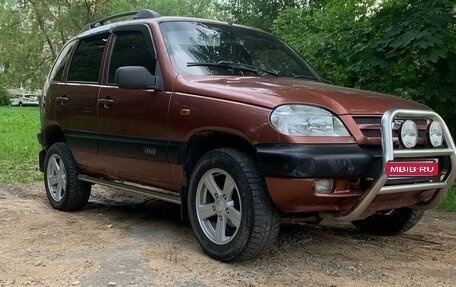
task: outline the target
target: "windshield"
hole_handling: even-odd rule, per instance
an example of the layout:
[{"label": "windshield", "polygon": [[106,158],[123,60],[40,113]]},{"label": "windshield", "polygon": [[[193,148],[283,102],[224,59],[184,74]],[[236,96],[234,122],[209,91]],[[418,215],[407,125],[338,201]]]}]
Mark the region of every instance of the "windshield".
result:
[{"label": "windshield", "polygon": [[273,35],[257,30],[232,25],[183,21],[181,22],[164,22],[160,25],[168,53],[175,69],[181,74],[198,75],[254,75],[288,77],[321,80],[315,71],[293,50]]}]

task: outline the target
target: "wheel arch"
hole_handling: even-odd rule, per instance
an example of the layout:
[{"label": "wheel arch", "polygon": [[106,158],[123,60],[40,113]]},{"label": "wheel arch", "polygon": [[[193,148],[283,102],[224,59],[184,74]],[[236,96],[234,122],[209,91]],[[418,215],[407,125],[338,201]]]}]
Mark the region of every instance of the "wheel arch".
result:
[{"label": "wheel arch", "polygon": [[45,128],[42,133],[42,143],[46,150],[50,148],[54,143],[61,142],[66,142],[66,139],[63,131],[61,127],[57,125],[52,125]]},{"label": "wheel arch", "polygon": [[187,140],[183,154],[183,163],[184,173],[187,178],[190,175],[199,159],[206,153],[212,150],[220,148],[231,148],[239,150],[251,156],[254,161],[257,162],[256,151],[252,143],[244,136],[231,132],[216,130],[202,130],[195,133]]},{"label": "wheel arch", "polygon": [[187,141],[182,154],[183,175],[185,179],[185,183],[181,191],[181,218],[186,221],[188,220],[188,213],[186,201],[187,201],[188,185],[192,172],[200,158],[209,151],[220,148],[233,148],[241,151],[251,156],[254,161],[258,162],[255,149],[252,143],[245,136],[234,133],[235,132],[207,129],[209,130],[201,130],[191,135]]}]

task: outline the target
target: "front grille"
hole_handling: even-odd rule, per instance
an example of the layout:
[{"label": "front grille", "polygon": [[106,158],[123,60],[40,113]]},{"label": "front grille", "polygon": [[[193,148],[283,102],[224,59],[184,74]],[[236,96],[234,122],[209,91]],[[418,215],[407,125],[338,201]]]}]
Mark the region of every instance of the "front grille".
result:
[{"label": "front grille", "polygon": [[[376,145],[381,144],[381,132],[380,128],[381,122],[381,117],[363,116],[355,116],[353,118],[361,132],[367,139],[366,144]],[[412,119],[417,125],[419,132],[419,136],[417,144],[417,148],[421,148],[430,147],[428,143],[427,136],[427,131],[428,121],[425,119]],[[398,140],[400,124],[392,127],[393,137],[393,145],[396,147],[400,147],[399,138]],[[397,119],[401,121],[406,119]]]}]

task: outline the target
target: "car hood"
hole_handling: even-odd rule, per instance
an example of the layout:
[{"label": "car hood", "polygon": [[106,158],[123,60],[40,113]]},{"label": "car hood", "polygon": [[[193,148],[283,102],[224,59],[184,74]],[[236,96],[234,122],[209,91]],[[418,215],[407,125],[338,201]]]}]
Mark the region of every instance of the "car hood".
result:
[{"label": "car hood", "polygon": [[201,95],[235,101],[271,108],[283,104],[298,103],[324,107],[339,115],[348,114],[382,114],[386,111],[393,108],[397,108],[429,110],[427,106],[423,105],[397,97],[384,94],[336,86],[324,83],[307,80],[287,78],[222,76],[179,76],[176,80],[174,87],[175,92],[187,93]]}]

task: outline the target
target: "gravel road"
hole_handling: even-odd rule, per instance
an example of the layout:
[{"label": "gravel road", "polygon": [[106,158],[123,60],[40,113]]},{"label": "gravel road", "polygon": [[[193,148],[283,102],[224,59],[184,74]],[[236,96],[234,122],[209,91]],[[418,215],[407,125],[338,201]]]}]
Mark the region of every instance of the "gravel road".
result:
[{"label": "gravel road", "polygon": [[254,262],[226,264],[215,261],[204,255],[193,235],[190,225],[179,220],[179,207],[173,205],[98,187],[93,190],[90,202],[82,211],[69,213],[55,211],[48,205],[42,183],[0,185],[0,286],[199,286],[434,286],[456,286],[456,214],[431,211],[426,213],[421,223],[405,235],[387,238],[361,235],[348,224],[296,225],[282,225],[278,241],[271,253]]}]

